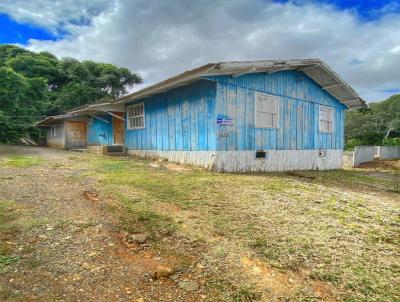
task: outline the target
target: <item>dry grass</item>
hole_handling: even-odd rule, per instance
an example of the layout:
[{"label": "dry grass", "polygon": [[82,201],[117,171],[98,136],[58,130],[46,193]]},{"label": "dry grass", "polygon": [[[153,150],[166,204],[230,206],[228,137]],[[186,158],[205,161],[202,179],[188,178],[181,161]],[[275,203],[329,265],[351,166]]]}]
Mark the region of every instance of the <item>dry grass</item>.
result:
[{"label": "dry grass", "polygon": [[[393,190],[397,180],[392,170],[378,168],[337,171],[244,175],[210,173],[199,169],[169,169],[167,164],[150,165],[148,161],[92,157],[88,155],[90,168],[98,181],[99,188],[105,194],[121,201],[121,208],[116,212],[124,229],[137,228],[149,232],[156,240],[170,235],[192,243],[201,243],[206,252],[198,260],[206,263],[209,270],[207,286],[212,300],[223,300],[246,301],[288,298],[298,301],[316,301],[322,299],[328,301],[396,301],[400,294],[398,285],[399,279],[399,205],[400,195]],[[256,261],[250,265],[244,265],[245,256]],[[177,245],[169,250],[184,248]]]}]

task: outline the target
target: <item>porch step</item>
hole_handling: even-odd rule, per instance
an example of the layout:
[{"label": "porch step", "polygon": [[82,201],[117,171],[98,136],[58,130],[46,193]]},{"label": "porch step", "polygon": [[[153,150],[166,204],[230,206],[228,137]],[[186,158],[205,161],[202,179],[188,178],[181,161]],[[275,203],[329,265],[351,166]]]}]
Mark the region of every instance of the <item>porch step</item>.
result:
[{"label": "porch step", "polygon": [[120,156],[125,156],[127,152],[127,150],[126,146],[122,145],[105,145],[101,146],[88,146],[88,152],[100,155]]},{"label": "porch step", "polygon": [[88,151],[88,149],[69,149],[72,151],[76,152],[87,153]]}]

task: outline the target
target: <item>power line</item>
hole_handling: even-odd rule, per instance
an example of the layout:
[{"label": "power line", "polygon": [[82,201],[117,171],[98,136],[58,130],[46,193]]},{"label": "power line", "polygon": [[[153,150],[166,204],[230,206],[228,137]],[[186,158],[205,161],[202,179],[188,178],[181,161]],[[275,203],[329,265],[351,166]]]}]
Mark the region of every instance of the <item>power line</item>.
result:
[{"label": "power line", "polygon": [[49,116],[44,116],[46,115],[38,116],[24,116],[20,115],[22,116],[14,115],[2,115],[4,116],[0,116],[1,117],[51,117]]}]

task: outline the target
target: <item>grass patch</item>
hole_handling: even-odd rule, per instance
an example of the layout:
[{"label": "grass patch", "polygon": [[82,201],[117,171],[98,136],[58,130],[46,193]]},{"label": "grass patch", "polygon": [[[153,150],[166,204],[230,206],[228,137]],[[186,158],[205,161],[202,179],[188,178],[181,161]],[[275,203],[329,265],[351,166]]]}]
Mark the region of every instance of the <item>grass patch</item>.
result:
[{"label": "grass patch", "polygon": [[161,214],[155,211],[147,209],[139,209],[136,207],[127,207],[125,211],[119,213],[121,227],[126,231],[132,233],[144,232],[149,234],[153,240],[161,237],[173,235],[177,228],[177,225],[173,219],[165,214]]},{"label": "grass patch", "polygon": [[[207,255],[224,268],[225,259],[238,257],[242,252],[253,253],[279,271],[300,274],[306,270],[312,282],[323,282],[332,287],[331,297],[340,301],[395,301],[400,294],[399,289],[394,286],[399,278],[400,265],[397,258],[400,239],[399,203],[395,201],[393,190],[397,181],[392,171],[380,171],[364,169],[288,173],[240,174],[218,174],[195,169],[182,172],[170,171],[163,163],[151,166],[149,161],[90,157],[88,172],[98,180],[99,190],[120,201],[121,207],[113,207],[113,213],[119,216],[121,227],[130,232],[147,232],[155,239],[171,235],[180,236],[190,241],[199,240],[211,251]],[[208,282],[209,296],[215,300],[257,301],[259,293],[246,286],[256,280],[243,276],[236,270],[237,275],[242,276],[242,283],[235,281],[235,287],[230,281],[223,278],[224,273],[217,272],[218,280]],[[319,301],[312,288],[306,283],[287,292],[287,296],[295,301]]]},{"label": "grass patch", "polygon": [[17,218],[17,213],[15,205],[13,202],[5,201],[1,201],[0,199],[0,233],[4,235],[11,235],[16,232],[18,228],[15,222]]},{"label": "grass patch", "polygon": [[28,156],[10,156],[4,160],[6,165],[13,167],[19,167],[17,168],[36,166],[34,165],[38,165],[44,162],[44,160],[40,158],[36,157]]},{"label": "grass patch", "polygon": [[232,293],[232,301],[237,302],[247,302],[260,301],[261,299],[261,293],[260,293],[256,291],[252,288],[246,287],[242,287],[237,289]]},{"label": "grass patch", "polygon": [[5,267],[13,264],[17,262],[21,259],[19,256],[6,256],[2,255],[4,256],[0,256],[0,271],[2,271]]},{"label": "grass patch", "polygon": [[16,224],[16,220],[18,216],[16,210],[14,203],[8,202],[0,201],[0,261],[0,272],[4,270],[8,266],[12,265],[20,260],[19,256],[12,255],[12,251],[6,243],[19,229],[18,225]]}]

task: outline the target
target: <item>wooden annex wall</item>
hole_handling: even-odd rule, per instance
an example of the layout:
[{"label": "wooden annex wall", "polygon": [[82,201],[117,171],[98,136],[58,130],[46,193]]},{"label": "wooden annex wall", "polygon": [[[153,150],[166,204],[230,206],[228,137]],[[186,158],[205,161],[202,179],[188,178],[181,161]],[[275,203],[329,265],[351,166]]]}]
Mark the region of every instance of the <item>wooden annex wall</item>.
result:
[{"label": "wooden annex wall", "polygon": [[[217,81],[216,113],[232,118],[232,125],[218,127],[217,134],[217,150],[295,150],[318,149],[343,149],[344,133],[344,112],[345,106],[324,90],[315,82],[303,73],[295,71],[284,71],[273,73],[256,73],[243,75],[238,77],[224,76],[212,76],[207,79]],[[255,91],[271,94],[279,98],[279,129],[265,129],[254,128]],[[319,133],[319,105],[334,107],[334,133]]]},{"label": "wooden annex wall", "polygon": [[[65,146],[65,136],[64,123],[60,123],[52,126],[47,127],[47,146],[55,148],[58,148],[63,149]],[[51,136],[51,127],[55,127],[56,134],[55,136]]]},{"label": "wooden annex wall", "polygon": [[149,97],[132,103],[128,103],[127,107],[132,104],[144,102],[145,110],[145,129],[133,130],[126,129],[126,144],[129,150],[175,150],[198,151],[215,150],[216,146],[215,125],[215,105],[216,83],[212,81],[202,80],[193,84]]}]

